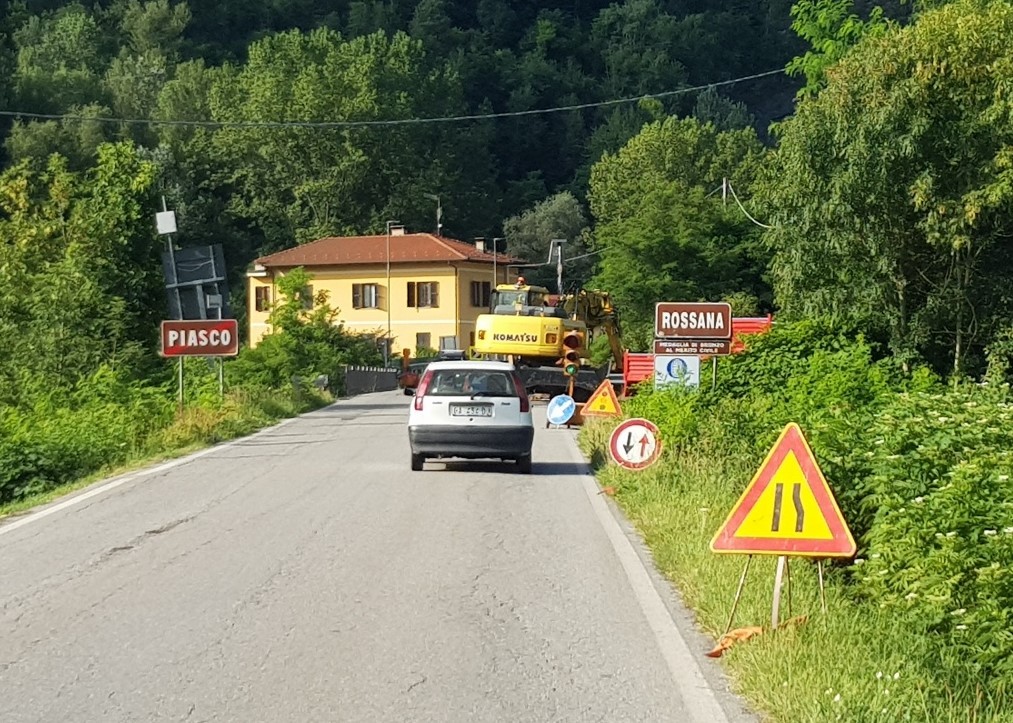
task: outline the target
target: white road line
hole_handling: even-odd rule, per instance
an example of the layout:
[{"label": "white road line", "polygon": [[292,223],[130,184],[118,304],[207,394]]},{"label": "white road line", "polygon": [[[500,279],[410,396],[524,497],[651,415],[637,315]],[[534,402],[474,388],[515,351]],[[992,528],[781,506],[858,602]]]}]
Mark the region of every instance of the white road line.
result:
[{"label": "white road line", "polygon": [[[593,476],[584,474],[582,478],[583,486],[597,517],[614,549],[642,611],[653,631],[660,650],[681,697],[692,719],[701,723],[725,723],[729,720],[701,669],[678,629],[668,609],[654,585],[640,558],[604,500]],[[575,460],[586,463],[576,445],[572,443],[568,445]]]},{"label": "white road line", "polygon": [[142,477],[160,473],[188,463],[214,452],[219,451],[271,432],[299,418],[293,417],[248,436],[239,438],[226,443],[210,447],[187,456],[104,483],[85,492],[27,515],[8,524],[0,524],[0,536],[40,520],[86,501]]}]

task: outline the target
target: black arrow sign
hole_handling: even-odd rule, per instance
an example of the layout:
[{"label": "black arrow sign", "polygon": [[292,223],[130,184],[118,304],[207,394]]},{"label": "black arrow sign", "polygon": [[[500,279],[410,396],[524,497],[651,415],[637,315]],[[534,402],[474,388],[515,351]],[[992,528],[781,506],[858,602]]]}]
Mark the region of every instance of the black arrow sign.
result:
[{"label": "black arrow sign", "polygon": [[627,455],[629,455],[633,447],[632,438],[632,431],[628,433],[627,440],[623,447]]}]

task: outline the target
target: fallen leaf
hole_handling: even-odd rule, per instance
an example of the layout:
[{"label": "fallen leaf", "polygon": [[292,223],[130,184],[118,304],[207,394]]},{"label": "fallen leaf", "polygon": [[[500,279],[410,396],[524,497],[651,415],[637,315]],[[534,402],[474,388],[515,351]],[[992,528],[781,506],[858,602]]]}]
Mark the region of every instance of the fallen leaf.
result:
[{"label": "fallen leaf", "polygon": [[616,492],[615,487],[611,486],[603,487],[598,494],[605,494],[609,496],[614,496]]},{"label": "fallen leaf", "polygon": [[763,628],[758,626],[752,626],[748,627],[735,629],[722,636],[713,650],[709,651],[706,655],[713,658],[721,657],[724,651],[730,648],[734,643],[746,641],[752,637],[763,633]]}]

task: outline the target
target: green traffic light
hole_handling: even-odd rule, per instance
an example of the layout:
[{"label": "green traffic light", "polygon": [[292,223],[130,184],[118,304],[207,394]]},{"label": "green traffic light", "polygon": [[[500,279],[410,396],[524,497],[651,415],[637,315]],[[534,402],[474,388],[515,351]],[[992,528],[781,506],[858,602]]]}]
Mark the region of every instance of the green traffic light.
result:
[{"label": "green traffic light", "polygon": [[578,372],[578,368],[576,364],[569,363],[564,367],[564,371],[567,375],[572,376],[576,376],[577,372]]}]

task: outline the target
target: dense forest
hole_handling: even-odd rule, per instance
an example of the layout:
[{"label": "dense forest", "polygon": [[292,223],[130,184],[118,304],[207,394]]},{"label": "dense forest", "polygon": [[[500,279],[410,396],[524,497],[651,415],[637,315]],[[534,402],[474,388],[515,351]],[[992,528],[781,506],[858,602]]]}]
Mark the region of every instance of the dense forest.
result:
[{"label": "dense forest", "polygon": [[[11,410],[80,384],[106,367],[141,384],[166,380],[169,369],[155,354],[157,321],[166,314],[158,237],[152,220],[163,198],[177,213],[181,246],[221,242],[231,274],[232,308],[242,317],[244,271],[256,256],[328,234],[377,232],[392,218],[414,229],[435,229],[438,206],[444,234],[457,238],[506,237],[502,251],[543,262],[549,238],[568,238],[566,280],[611,290],[624,313],[625,343],[636,351],[650,344],[652,304],[659,299],[729,300],[738,315],[776,312],[780,321],[826,316],[866,335],[908,371],[924,364],[938,373],[975,376],[1004,366],[1013,347],[1013,257],[1008,250],[1011,195],[1006,70],[1013,56],[1004,28],[1011,5],[999,0],[897,2],[632,0],[559,2],[358,0],[324,5],[307,0],[105,1],[8,0],[0,25],[0,120],[3,139],[0,189],[0,403]],[[373,355],[376,345],[348,339],[334,309],[321,316],[313,354],[290,346],[254,354],[277,380]]]}]

